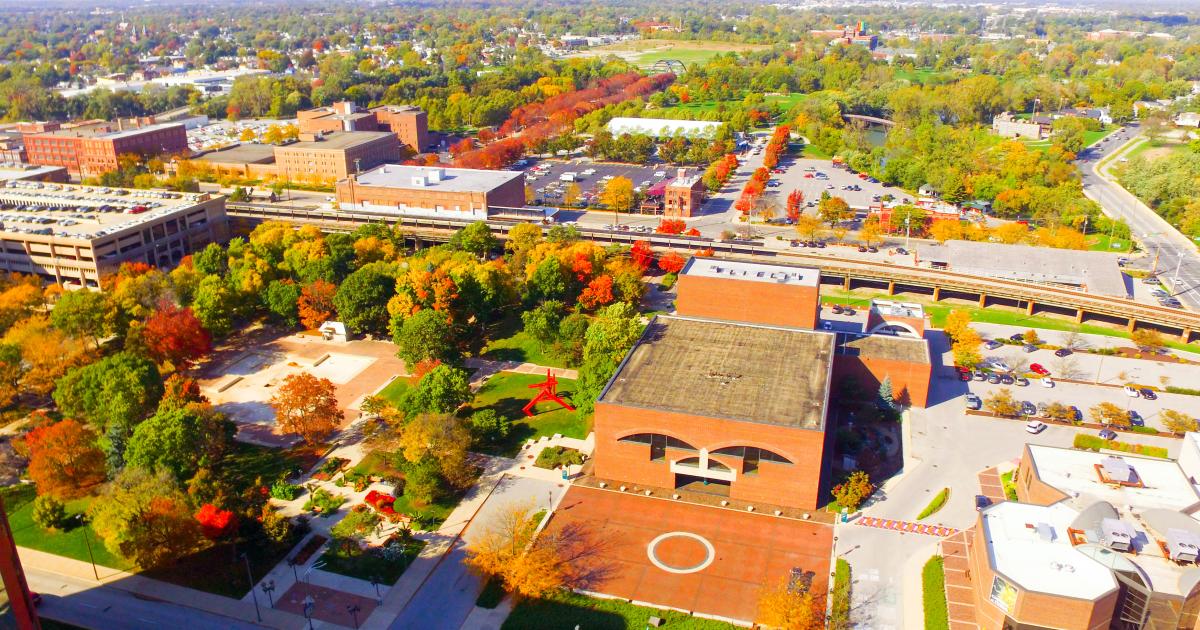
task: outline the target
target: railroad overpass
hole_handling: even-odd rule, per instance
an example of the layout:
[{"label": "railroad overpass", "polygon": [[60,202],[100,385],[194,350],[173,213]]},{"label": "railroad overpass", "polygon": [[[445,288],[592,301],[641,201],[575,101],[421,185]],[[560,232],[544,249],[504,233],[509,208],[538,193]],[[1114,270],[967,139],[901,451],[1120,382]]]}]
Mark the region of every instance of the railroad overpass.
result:
[{"label": "railroad overpass", "polygon": [[[1200,339],[1200,313],[1148,305],[1131,300],[1097,295],[1058,286],[991,278],[928,268],[901,266],[890,263],[768,249],[753,241],[722,242],[702,237],[623,233],[580,227],[583,238],[606,244],[631,244],[640,240],[657,247],[689,251],[712,249],[719,255],[766,257],[812,267],[820,271],[822,283],[847,289],[874,288],[891,294],[902,293],[925,295],[936,301],[948,299],[968,300],[981,306],[1009,306],[1023,309],[1028,315],[1053,314],[1073,319],[1077,324],[1092,321],[1125,327],[1130,332],[1139,328],[1151,328],[1176,336],[1185,343]],[[229,202],[227,213],[245,229],[268,219],[315,225],[326,231],[349,232],[364,224],[383,223],[402,226],[417,246],[447,241],[454,232],[472,221],[461,219],[409,217],[381,214],[314,209],[299,209],[268,204]],[[522,222],[515,219],[489,219],[488,224],[499,239],[506,239],[508,230]]]}]

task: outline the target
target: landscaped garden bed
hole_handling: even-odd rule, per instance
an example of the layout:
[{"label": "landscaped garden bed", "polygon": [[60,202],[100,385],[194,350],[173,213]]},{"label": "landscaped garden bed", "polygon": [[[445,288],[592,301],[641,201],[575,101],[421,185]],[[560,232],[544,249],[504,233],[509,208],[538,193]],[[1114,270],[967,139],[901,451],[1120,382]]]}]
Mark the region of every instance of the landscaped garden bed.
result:
[{"label": "landscaped garden bed", "polygon": [[556,469],[565,465],[581,465],[585,462],[585,457],[581,452],[576,449],[562,446],[551,446],[542,449],[538,455],[534,463],[535,466],[546,469]]},{"label": "landscaped garden bed", "polygon": [[323,564],[322,570],[387,585],[393,585],[407,569],[425,546],[424,542],[405,535],[396,535],[389,539],[382,545],[363,548],[357,538],[351,537],[341,538],[336,536],[318,562]]}]

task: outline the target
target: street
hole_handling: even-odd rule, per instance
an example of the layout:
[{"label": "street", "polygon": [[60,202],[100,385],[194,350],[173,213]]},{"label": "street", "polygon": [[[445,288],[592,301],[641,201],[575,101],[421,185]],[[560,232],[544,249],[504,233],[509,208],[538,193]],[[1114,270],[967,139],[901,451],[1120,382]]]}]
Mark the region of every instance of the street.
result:
[{"label": "street", "polygon": [[1151,256],[1157,256],[1157,269],[1165,287],[1186,306],[1193,309],[1200,308],[1200,257],[1193,243],[1125,189],[1105,176],[1117,161],[1113,160],[1101,167],[1100,161],[1117,152],[1140,133],[1136,127],[1126,127],[1108,136],[1108,141],[1103,141],[1083,150],[1078,157],[1085,195],[1100,204],[1108,215],[1123,219],[1128,223],[1134,236]]}]

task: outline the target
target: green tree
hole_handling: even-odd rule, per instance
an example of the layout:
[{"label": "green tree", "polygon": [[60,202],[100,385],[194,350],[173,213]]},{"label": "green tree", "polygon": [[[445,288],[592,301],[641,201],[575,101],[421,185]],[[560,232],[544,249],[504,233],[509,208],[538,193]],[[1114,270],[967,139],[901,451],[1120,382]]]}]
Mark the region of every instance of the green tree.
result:
[{"label": "green tree", "polygon": [[409,414],[423,413],[451,413],[463,404],[471,400],[470,375],[466,370],[442,364],[436,367],[422,377],[417,386],[407,394],[403,406]]},{"label": "green tree", "polygon": [[483,409],[471,414],[470,421],[472,430],[483,443],[494,444],[503,440],[511,430],[511,420],[499,414],[494,409]]},{"label": "green tree", "polygon": [[552,344],[558,339],[559,327],[565,312],[565,306],[562,302],[555,300],[548,300],[535,308],[521,314],[525,332],[531,337],[536,340],[543,349]]},{"label": "green tree", "polygon": [[152,361],[129,352],[120,352],[84,367],[73,369],[57,381],[53,396],[63,416],[84,420],[103,434],[109,427],[118,426],[128,431],[156,408],[164,392],[163,382],[158,370]]},{"label": "green tree", "polygon": [[192,516],[188,497],[178,489],[173,478],[166,472],[154,475],[139,468],[126,468],[109,485],[102,496],[91,504],[89,514],[94,530],[103,539],[107,550],[132,560],[140,567],[149,568],[169,562],[199,550],[204,543],[199,524]]},{"label": "green tree", "polygon": [[100,338],[110,333],[114,315],[114,307],[106,293],[83,290],[67,291],[59,298],[50,314],[52,323],[54,327],[75,337],[88,340],[96,347]]},{"label": "green tree", "polygon": [[355,333],[371,333],[380,334],[387,330],[389,320],[386,303],[394,296],[396,281],[387,263],[370,263],[351,273],[339,287],[333,301],[341,320],[349,330]]},{"label": "green tree", "polygon": [[570,293],[572,282],[572,278],[557,257],[550,256],[537,265],[527,284],[527,289],[534,300],[560,300],[564,302],[572,301]]},{"label": "green tree", "polygon": [[468,225],[454,234],[450,243],[454,247],[473,254],[482,259],[491,251],[495,250],[498,246],[498,242],[487,223],[482,221],[477,221]]},{"label": "green tree", "polygon": [[63,526],[67,517],[65,506],[60,500],[50,495],[41,495],[34,500],[31,517],[34,523],[46,530],[55,530]]},{"label": "green tree", "polygon": [[584,419],[592,413],[595,403],[604,386],[615,372],[623,356],[633,345],[641,334],[642,327],[636,310],[628,304],[620,302],[601,309],[586,332],[583,350],[583,359],[576,397],[577,413]]},{"label": "green tree", "polygon": [[275,280],[268,285],[265,297],[265,303],[272,316],[285,325],[293,328],[299,325],[298,304],[302,289],[299,285],[289,281]]},{"label": "green tree", "polygon": [[196,270],[202,274],[207,275],[222,276],[228,272],[228,255],[223,247],[215,243],[210,243],[201,251],[193,255],[193,265]]},{"label": "green tree", "polygon": [[124,454],[126,465],[153,471],[165,471],[181,482],[192,477],[200,467],[214,465],[231,445],[236,429],[232,422],[206,405],[191,404],[181,408],[168,409],[160,411],[136,427],[126,446]]},{"label": "green tree", "polygon": [[402,320],[398,327],[393,323],[394,336],[393,340],[398,349],[397,355],[404,360],[408,366],[413,366],[422,361],[433,360],[451,363],[456,363],[460,358],[460,353],[455,342],[455,337],[447,319],[446,313],[429,309],[424,309]]},{"label": "green tree", "polygon": [[223,279],[217,276],[205,276],[199,283],[192,305],[193,312],[202,324],[213,336],[223,337],[233,330],[234,306],[235,298]]}]

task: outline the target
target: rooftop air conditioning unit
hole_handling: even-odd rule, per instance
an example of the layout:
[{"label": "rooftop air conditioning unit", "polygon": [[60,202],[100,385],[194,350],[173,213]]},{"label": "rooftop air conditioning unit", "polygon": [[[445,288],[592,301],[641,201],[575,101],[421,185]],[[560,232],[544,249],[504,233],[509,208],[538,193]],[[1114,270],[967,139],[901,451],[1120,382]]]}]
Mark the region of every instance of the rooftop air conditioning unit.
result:
[{"label": "rooftop air conditioning unit", "polygon": [[412,176],[412,186],[417,187],[426,187],[426,178],[423,176]]},{"label": "rooftop air conditioning unit", "polygon": [[445,176],[444,169],[439,168],[435,168],[428,171],[426,175],[427,179],[429,183],[437,183],[443,180]]}]

